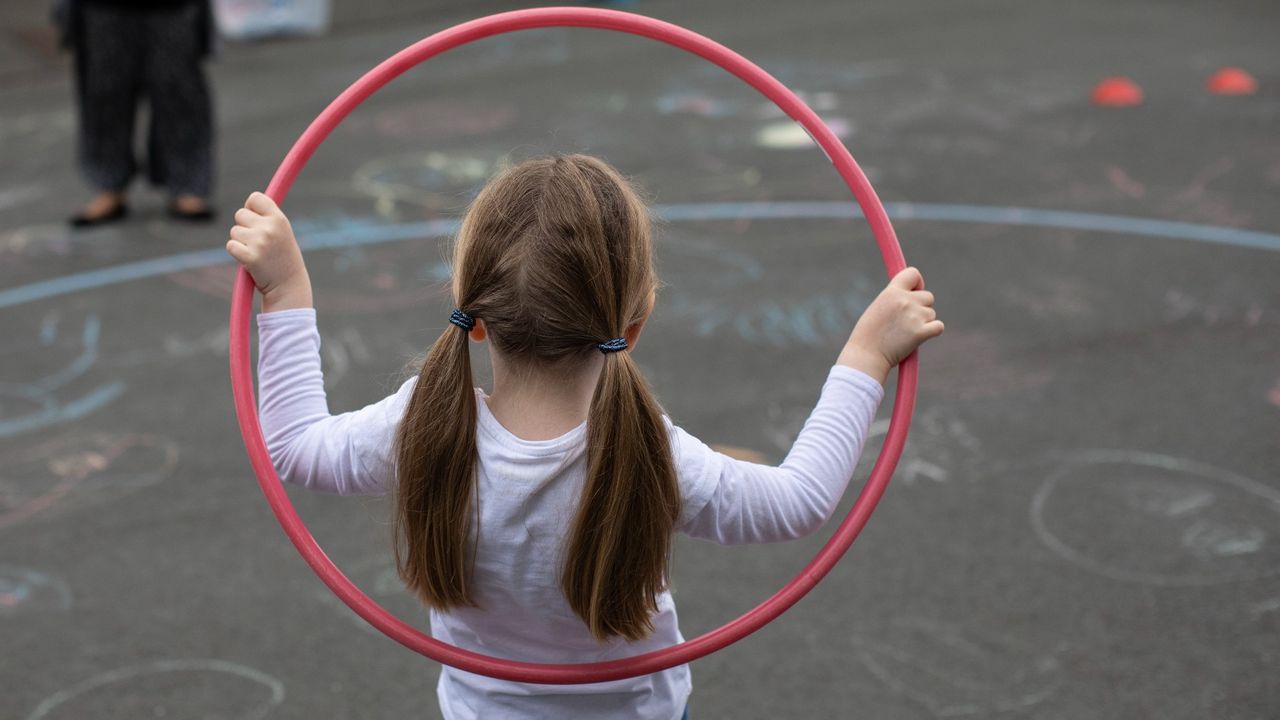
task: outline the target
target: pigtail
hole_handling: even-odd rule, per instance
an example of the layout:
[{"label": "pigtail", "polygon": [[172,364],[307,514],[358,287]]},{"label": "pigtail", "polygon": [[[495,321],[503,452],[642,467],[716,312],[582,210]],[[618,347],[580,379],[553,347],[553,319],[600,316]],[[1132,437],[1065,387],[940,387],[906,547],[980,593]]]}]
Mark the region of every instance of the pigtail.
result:
[{"label": "pigtail", "polygon": [[601,641],[617,635],[633,641],[652,633],[652,616],[657,610],[657,595],[666,588],[673,530],[680,510],[680,498],[670,443],[658,403],[628,352],[609,352],[592,399],[588,418],[587,471],[579,508],[568,538],[561,586],[571,608],[585,621],[593,636]]},{"label": "pigtail", "polygon": [[468,541],[471,528],[472,500],[475,490],[477,416],[467,331],[451,325],[437,338],[421,370],[396,436],[395,447],[397,481],[392,524],[397,571],[409,590],[429,606],[441,610],[461,606],[473,606],[469,585]]}]

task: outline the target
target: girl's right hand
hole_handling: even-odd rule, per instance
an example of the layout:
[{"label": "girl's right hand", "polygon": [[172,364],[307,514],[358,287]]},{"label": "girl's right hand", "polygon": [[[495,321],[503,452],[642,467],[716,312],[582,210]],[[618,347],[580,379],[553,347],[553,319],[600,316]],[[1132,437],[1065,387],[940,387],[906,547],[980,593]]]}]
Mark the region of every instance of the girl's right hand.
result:
[{"label": "girl's right hand", "polygon": [[896,275],[863,313],[838,359],[837,363],[861,370],[884,384],[890,370],[901,362],[926,341],[943,333],[944,325],[935,313],[933,293],[923,290],[924,281],[920,271],[914,267],[908,267]]},{"label": "girl's right hand", "polygon": [[244,206],[235,213],[236,224],[230,231],[226,248],[229,254],[249,272],[263,296],[262,312],[312,307],[312,290],[304,262],[289,221],[277,204],[268,196],[260,192],[253,192],[248,198]]}]

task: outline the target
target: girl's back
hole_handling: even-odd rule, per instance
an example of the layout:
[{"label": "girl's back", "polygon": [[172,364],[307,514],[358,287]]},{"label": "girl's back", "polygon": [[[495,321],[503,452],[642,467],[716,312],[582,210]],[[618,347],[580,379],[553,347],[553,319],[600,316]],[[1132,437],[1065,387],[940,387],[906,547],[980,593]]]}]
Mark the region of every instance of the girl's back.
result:
[{"label": "girl's back", "polygon": [[[431,613],[432,636],[460,647],[495,656],[543,663],[578,663],[616,659],[666,647],[681,641],[674,605],[668,592],[660,593],[651,636],[631,643],[618,637],[602,642],[593,637],[579,616],[569,606],[560,587],[565,531],[573,523],[586,473],[586,424],[552,440],[525,441],[503,428],[477,392],[478,423],[477,514],[471,589],[477,607]],[[459,708],[487,708],[482,717],[677,717],[691,688],[687,665],[673,671],[589,686],[522,685],[444,668],[438,690],[442,707],[451,707],[450,718],[474,717]]]}]

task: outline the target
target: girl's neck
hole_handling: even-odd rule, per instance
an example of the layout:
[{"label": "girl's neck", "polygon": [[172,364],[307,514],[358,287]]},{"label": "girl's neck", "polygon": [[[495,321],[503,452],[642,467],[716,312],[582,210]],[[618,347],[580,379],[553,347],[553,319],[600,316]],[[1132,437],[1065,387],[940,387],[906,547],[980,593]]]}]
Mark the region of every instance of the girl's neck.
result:
[{"label": "girl's neck", "polygon": [[503,427],[521,439],[534,441],[555,439],[577,427],[587,419],[591,401],[605,358],[601,355],[570,367],[541,368],[508,362],[498,354],[491,351],[494,387],[487,400],[489,410]]}]

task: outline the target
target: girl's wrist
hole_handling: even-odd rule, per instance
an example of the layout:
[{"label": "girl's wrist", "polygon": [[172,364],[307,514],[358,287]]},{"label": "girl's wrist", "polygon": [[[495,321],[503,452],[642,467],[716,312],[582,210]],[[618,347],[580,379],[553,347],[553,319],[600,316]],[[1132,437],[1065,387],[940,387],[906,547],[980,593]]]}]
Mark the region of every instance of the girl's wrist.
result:
[{"label": "girl's wrist", "polygon": [[887,360],[878,354],[853,345],[847,345],[840,354],[837,360],[837,364],[863,372],[884,386],[887,380],[891,367]]},{"label": "girl's wrist", "polygon": [[304,274],[300,281],[273,287],[263,292],[262,309],[263,313],[302,308],[313,308],[313,299],[309,279]]}]

